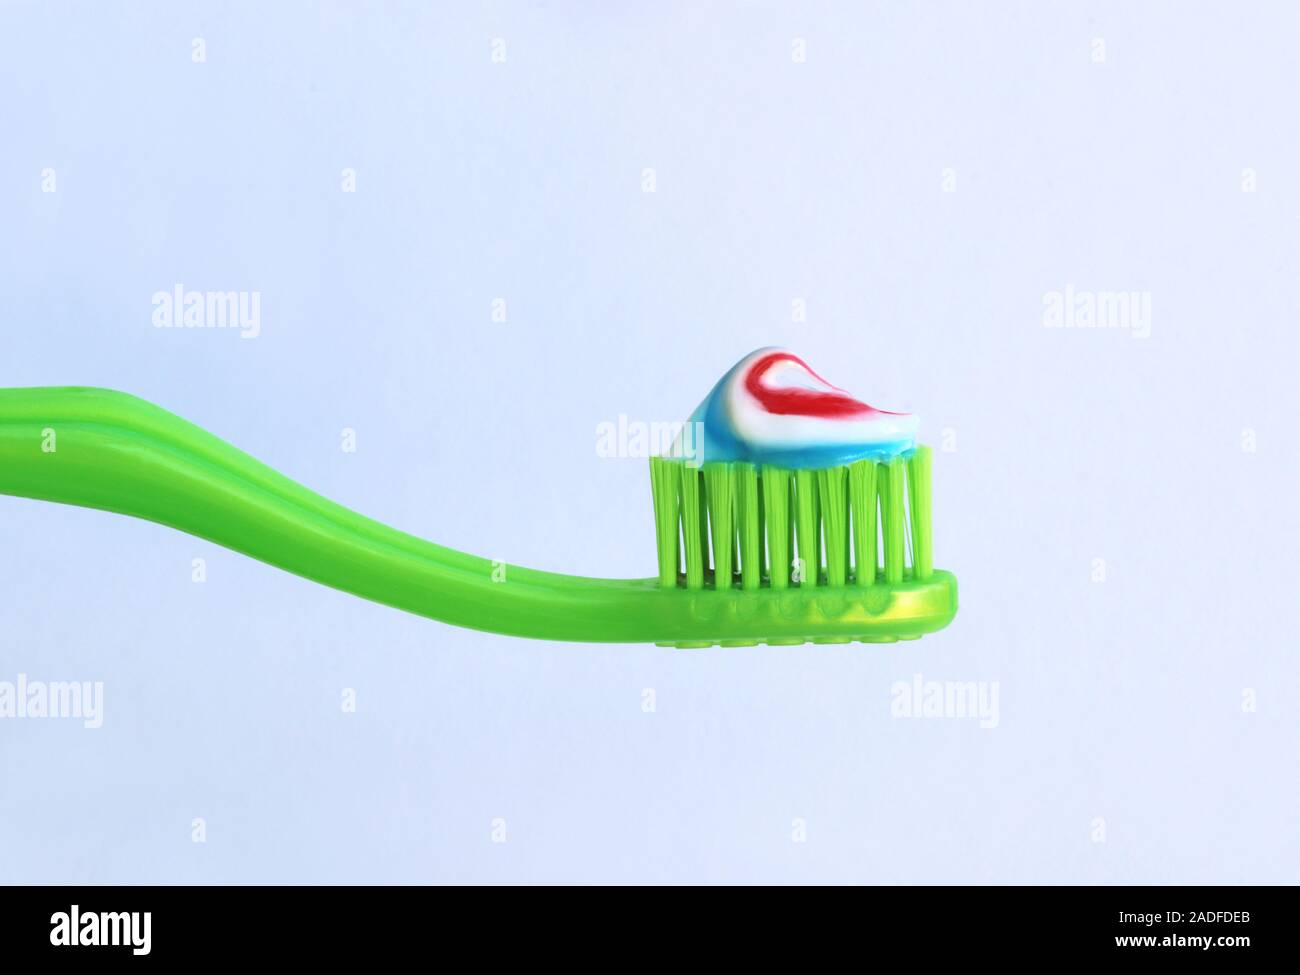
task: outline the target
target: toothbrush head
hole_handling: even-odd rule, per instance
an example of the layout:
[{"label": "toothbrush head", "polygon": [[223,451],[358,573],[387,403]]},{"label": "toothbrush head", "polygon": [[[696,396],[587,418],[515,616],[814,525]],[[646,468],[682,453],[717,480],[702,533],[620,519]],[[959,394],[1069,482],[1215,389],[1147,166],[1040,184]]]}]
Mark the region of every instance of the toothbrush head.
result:
[{"label": "toothbrush head", "polygon": [[[766,347],[748,355],[726,373],[691,417],[693,451],[678,450],[687,441],[679,437],[671,456],[650,458],[660,589],[695,594],[699,615],[714,621],[708,639],[665,641],[689,646],[742,641],[775,643],[881,641],[912,638],[945,626],[956,613],[956,579],[933,566],[931,502],[932,452],[916,442],[917,417],[877,409],[830,384],[793,353]],[[754,620],[767,611],[765,625]]]}]

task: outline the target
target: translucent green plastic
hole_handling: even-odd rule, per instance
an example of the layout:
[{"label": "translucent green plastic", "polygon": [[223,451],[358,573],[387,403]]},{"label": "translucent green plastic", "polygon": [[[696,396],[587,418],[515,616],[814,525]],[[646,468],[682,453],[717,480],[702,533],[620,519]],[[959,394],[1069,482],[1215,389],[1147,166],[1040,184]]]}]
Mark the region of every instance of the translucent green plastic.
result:
[{"label": "translucent green plastic", "polygon": [[[562,641],[651,642],[679,646],[740,645],[893,640],[915,637],[948,624],[957,609],[955,578],[937,569],[919,577],[920,558],[894,581],[859,579],[845,566],[845,584],[777,582],[762,563],[764,546],[785,566],[791,543],[790,515],[808,521],[812,490],[828,490],[828,501],[816,501],[814,515],[838,527],[839,480],[807,479],[802,502],[794,478],[770,475],[788,491],[784,499],[765,499],[760,489],[768,473],[734,468],[686,477],[677,463],[652,464],[652,485],[660,575],[646,580],[608,580],[550,573],[491,562],[411,536],[330,502],[193,424],[133,396],[99,388],[0,389],[0,493],[121,513],[167,525],[348,593],[447,623],[504,634]],[[834,527],[835,541],[818,548],[814,563],[831,579],[825,558],[839,565],[851,542]],[[847,471],[848,498],[876,496],[866,472]],[[875,544],[857,526],[852,527],[852,547],[859,553]],[[649,532],[630,528],[628,542],[649,550]],[[911,525],[912,536],[929,543],[928,502],[922,525]],[[890,510],[895,530],[903,531],[902,512]],[[782,512],[775,540],[769,531],[777,508]],[[688,562],[679,576],[676,560],[683,546]],[[928,501],[928,455],[923,463]],[[720,516],[708,517],[711,498]],[[718,588],[720,573],[730,584]]]}]

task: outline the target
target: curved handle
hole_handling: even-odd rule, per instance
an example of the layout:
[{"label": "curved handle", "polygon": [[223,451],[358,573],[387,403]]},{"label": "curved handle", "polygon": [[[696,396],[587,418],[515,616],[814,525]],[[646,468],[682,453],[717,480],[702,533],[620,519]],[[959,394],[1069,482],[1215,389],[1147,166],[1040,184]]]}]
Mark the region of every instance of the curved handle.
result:
[{"label": "curved handle", "polygon": [[437,620],[493,632],[558,640],[651,641],[656,636],[640,602],[658,589],[653,580],[600,580],[505,566],[416,538],[329,501],[202,429],[146,401],[121,392],[87,387],[0,389],[0,493],[106,510],[149,520],[192,534],[333,588]]}]

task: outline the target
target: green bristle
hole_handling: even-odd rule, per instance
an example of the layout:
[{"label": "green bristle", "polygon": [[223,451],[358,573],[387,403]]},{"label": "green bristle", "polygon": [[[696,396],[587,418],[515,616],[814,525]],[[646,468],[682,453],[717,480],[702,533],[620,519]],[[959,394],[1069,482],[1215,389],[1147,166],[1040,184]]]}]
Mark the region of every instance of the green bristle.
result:
[{"label": "green bristle", "polygon": [[707,491],[702,469],[697,466],[694,471],[699,500],[700,522],[700,538],[702,558],[702,572],[707,575],[710,565],[710,543],[708,519]]},{"label": "green bristle", "polygon": [[815,527],[813,533],[813,537],[816,543],[816,551],[814,565],[817,571],[813,573],[813,578],[818,580],[821,570],[824,566],[824,548],[822,524],[822,506],[818,479],[815,472],[813,472],[812,498],[813,502]]},{"label": "green bristle", "polygon": [[816,498],[815,475],[813,471],[800,469],[795,472],[795,486],[796,522],[798,553],[801,564],[801,584],[805,586],[817,586],[820,563]]},{"label": "green bristle", "polygon": [[797,551],[795,547],[795,486],[795,479],[792,470],[787,480],[786,499],[786,509],[788,513],[786,519],[785,574],[793,575],[793,564]]},{"label": "green bristle", "polygon": [[685,566],[686,588],[691,589],[702,589],[705,569],[706,519],[701,503],[701,479],[699,469],[683,464],[679,466],[681,474],[681,504],[683,544],[685,553]]},{"label": "green bristle", "polygon": [[918,446],[908,462],[909,503],[911,512],[913,577],[918,580],[926,580],[933,575],[931,504],[931,454],[929,446]]},{"label": "green bristle", "polygon": [[706,493],[712,542],[715,588],[720,590],[730,588],[732,583],[733,551],[735,540],[733,513],[731,464],[723,463],[705,463],[704,468],[704,477],[707,487]]},{"label": "green bristle", "polygon": [[660,586],[676,586],[679,564],[678,548],[679,524],[678,500],[680,481],[678,466],[673,461],[660,457],[651,457],[650,463],[656,534]]},{"label": "green bristle", "polygon": [[739,560],[742,589],[755,590],[761,587],[762,571],[761,554],[762,546],[757,467],[751,464],[741,463],[733,466],[735,507],[739,545]]},{"label": "green bristle", "polygon": [[789,507],[791,484],[790,470],[765,465],[762,469],[762,486],[768,550],[770,586],[774,589],[788,589],[791,556],[790,533],[791,525]]},{"label": "green bristle", "polygon": [[852,513],[852,526],[854,547],[855,581],[858,586],[872,586],[876,580],[877,554],[877,507],[876,478],[877,466],[874,462],[864,460],[853,463],[849,468],[849,490]]},{"label": "green bristle", "polygon": [[851,509],[849,501],[848,482],[848,466],[843,464],[840,468],[838,496],[840,500],[841,520],[842,527],[839,531],[842,541],[842,562],[844,569],[843,579],[845,584],[850,584],[852,572],[852,556]]},{"label": "green bristle", "polygon": [[896,583],[902,580],[904,572],[904,504],[903,461],[898,457],[887,463],[879,465],[878,473],[881,521],[884,558],[884,579],[886,583]]},{"label": "green bristle", "polygon": [[818,471],[820,509],[822,516],[827,584],[831,586],[842,586],[846,584],[848,565],[848,512],[846,486],[846,467],[840,466]]}]

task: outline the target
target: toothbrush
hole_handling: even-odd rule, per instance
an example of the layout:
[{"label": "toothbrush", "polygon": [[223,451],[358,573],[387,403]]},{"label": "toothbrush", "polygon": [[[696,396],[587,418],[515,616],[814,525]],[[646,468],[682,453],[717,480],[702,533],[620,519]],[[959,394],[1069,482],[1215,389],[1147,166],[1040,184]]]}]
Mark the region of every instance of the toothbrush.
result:
[{"label": "toothbrush", "polygon": [[213,435],[150,403],[122,392],[86,387],[0,388],[0,493],[132,515],[181,530],[333,588],[442,622],[503,634],[560,641],[651,643],[682,648],[908,640],[944,627],[957,612],[956,579],[932,565],[930,450],[914,443],[915,418],[871,409],[828,384],[790,353],[767,349],[753,353],[726,374],[691,419],[704,433],[701,448],[650,460],[658,570],[656,578],[620,580],[573,576],[505,565],[421,540],[327,500]]}]

